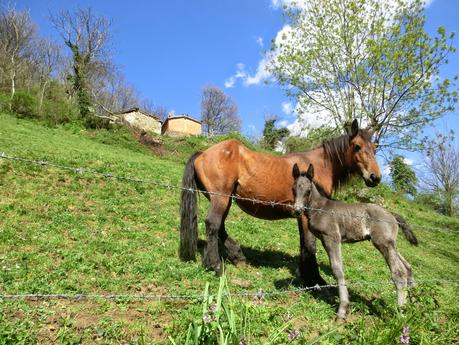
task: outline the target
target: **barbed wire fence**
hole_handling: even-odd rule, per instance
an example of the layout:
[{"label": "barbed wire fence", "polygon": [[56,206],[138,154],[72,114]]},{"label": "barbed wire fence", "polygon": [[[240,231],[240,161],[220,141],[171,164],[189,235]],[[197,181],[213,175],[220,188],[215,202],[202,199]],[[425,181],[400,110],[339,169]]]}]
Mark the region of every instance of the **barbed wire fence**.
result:
[{"label": "barbed wire fence", "polygon": [[[162,301],[183,300],[195,300],[204,299],[216,294],[142,294],[108,294],[86,293],[76,293],[72,294],[62,293],[53,294],[37,293],[32,294],[0,294],[0,299],[9,300],[15,299],[32,300],[67,299],[68,300],[87,300],[100,299],[113,300],[122,299]],[[249,298],[255,298],[264,299],[268,297],[274,297],[286,295],[297,294],[309,291],[321,291],[325,289],[336,288],[340,286],[337,284],[328,284],[326,285],[316,285],[312,287],[295,288],[276,291],[266,291],[259,289],[255,292],[247,290],[233,293],[223,293],[224,297]],[[419,279],[415,281],[415,285],[438,284],[455,286],[459,286],[459,280],[437,279]],[[364,281],[362,280],[344,284],[348,287],[369,286],[382,286],[393,285],[393,282],[388,280],[374,281]]]},{"label": "barbed wire fence", "polygon": [[[103,172],[87,167],[74,167],[55,163],[43,160],[37,160],[11,155],[1,152],[0,159],[13,161],[45,167],[51,167],[75,173],[81,175],[85,173],[102,178],[112,179],[134,183],[140,183],[153,185],[170,190],[177,190],[210,195],[222,196],[244,201],[261,204],[273,207],[278,207],[293,208],[293,204],[274,201],[270,201],[243,197],[234,194],[230,195],[222,193],[184,187],[151,179],[143,179],[115,174],[108,172]],[[170,300],[203,299],[209,297],[210,294],[114,294],[80,293],[69,294],[65,293],[50,294],[42,293],[35,293],[33,294],[0,294],[0,300],[22,299],[31,300],[63,299],[70,300],[106,299],[111,300],[121,299],[144,300],[153,300],[157,301]],[[271,296],[277,296],[310,291],[319,291],[324,289],[337,288],[338,284],[329,284],[325,285],[318,285],[311,287],[297,288],[278,291],[264,291],[260,288],[257,292],[245,291],[234,293],[227,293],[226,296],[237,297],[242,297],[263,298]],[[415,284],[439,284],[459,286],[459,280],[437,279],[418,279]],[[379,286],[392,284],[391,280],[371,281],[365,281],[354,281],[345,285],[350,286],[368,286],[375,285]],[[416,227],[429,231],[439,231],[451,233],[459,233],[459,231],[426,227],[417,224]],[[343,214],[338,212],[305,207],[307,209],[322,212],[330,212],[335,215],[350,216],[349,214]],[[361,217],[374,222],[388,222],[387,220],[383,220],[366,217]]]},{"label": "barbed wire fence", "polygon": [[[255,204],[259,204],[274,207],[284,207],[289,209],[293,209],[293,205],[289,203],[252,198],[242,197],[235,194],[228,194],[212,191],[189,188],[185,188],[181,186],[163,182],[158,180],[148,179],[143,179],[115,174],[110,172],[103,172],[93,169],[85,167],[73,167],[59,164],[43,160],[35,160],[22,157],[8,155],[2,151],[0,154],[0,159],[15,161],[23,163],[37,165],[43,167],[51,167],[73,172],[80,175],[86,173],[103,178],[112,179],[134,183],[140,183],[154,185],[165,189],[172,190],[188,191],[195,193],[203,193],[203,194],[226,197],[236,200],[247,201]],[[362,216],[358,216],[335,211],[333,210],[326,210],[318,208],[304,207],[305,210],[309,210],[327,213],[331,213],[336,216],[337,215],[356,218],[360,218],[374,222],[390,222],[390,221]],[[417,224],[416,225],[417,228],[421,228],[428,231],[439,231],[459,234],[459,230],[453,230],[427,227]],[[395,222],[400,225],[404,225],[405,223]]]}]

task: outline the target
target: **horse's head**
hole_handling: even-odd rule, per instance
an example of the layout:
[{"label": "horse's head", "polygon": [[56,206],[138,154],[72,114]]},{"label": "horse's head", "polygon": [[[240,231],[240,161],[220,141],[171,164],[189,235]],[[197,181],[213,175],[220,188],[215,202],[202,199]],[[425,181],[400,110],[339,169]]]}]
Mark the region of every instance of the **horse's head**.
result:
[{"label": "horse's head", "polygon": [[298,217],[302,215],[305,206],[309,206],[310,202],[310,198],[313,188],[314,166],[310,164],[307,172],[300,172],[298,165],[295,162],[292,173],[294,180],[293,189],[294,201],[292,215]]},{"label": "horse's head", "polygon": [[351,171],[356,173],[362,176],[367,186],[372,187],[378,185],[381,180],[381,172],[375,156],[376,145],[371,142],[371,134],[366,130],[359,129],[358,120],[354,120],[349,131],[348,129],[349,143],[349,147],[347,153],[347,163]]}]

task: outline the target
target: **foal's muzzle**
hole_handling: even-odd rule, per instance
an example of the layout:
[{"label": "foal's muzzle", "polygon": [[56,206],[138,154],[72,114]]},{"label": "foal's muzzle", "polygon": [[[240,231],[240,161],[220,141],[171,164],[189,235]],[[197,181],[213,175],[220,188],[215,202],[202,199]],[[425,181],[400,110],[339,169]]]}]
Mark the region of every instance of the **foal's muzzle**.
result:
[{"label": "foal's muzzle", "polygon": [[292,215],[295,217],[300,217],[302,214],[302,209],[297,207],[295,207],[292,212]]}]

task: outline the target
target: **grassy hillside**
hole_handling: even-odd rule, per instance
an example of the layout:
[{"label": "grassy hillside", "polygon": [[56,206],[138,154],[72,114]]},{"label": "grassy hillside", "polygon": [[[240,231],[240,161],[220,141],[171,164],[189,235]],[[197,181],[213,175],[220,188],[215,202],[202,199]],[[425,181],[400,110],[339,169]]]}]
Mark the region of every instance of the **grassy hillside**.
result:
[{"label": "grassy hillside", "polygon": [[[59,293],[186,295],[202,293],[207,281],[213,294],[218,290],[219,279],[203,269],[200,262],[184,263],[177,258],[179,191],[158,186],[97,177],[84,172],[80,174],[53,167],[46,167],[0,159],[0,294]],[[298,247],[298,235],[295,220],[269,222],[248,217],[234,205],[227,220],[227,229],[242,245],[248,260],[245,266],[226,265],[229,292],[279,292],[293,290],[287,294],[266,295],[264,300],[253,303],[252,297],[233,297],[226,305],[234,314],[236,331],[251,344],[288,343],[288,331],[299,330],[299,338],[292,343],[349,344],[397,344],[403,325],[410,326],[411,344],[450,344],[459,342],[458,286],[438,279],[459,281],[458,232],[459,220],[442,216],[393,194],[383,186],[371,190],[361,187],[369,198],[382,194],[386,206],[407,217],[420,241],[419,247],[412,247],[399,235],[399,250],[412,265],[418,285],[414,290],[415,301],[402,313],[397,310],[394,286],[388,282],[389,272],[381,255],[367,242],[343,246],[345,273],[350,286],[352,311],[348,323],[335,324],[336,290],[332,288],[329,293],[293,291],[301,286],[295,275]],[[169,335],[179,344],[184,342],[190,322],[202,323],[202,301],[198,299],[141,300],[126,299],[98,299],[0,300],[0,344],[36,343],[87,344],[98,343],[167,344]],[[158,181],[176,186],[180,184],[184,163],[191,152],[209,144],[203,139],[166,140],[164,153],[159,156],[137,143],[125,132],[88,132],[77,129],[50,128],[0,113],[0,151],[9,155],[49,161],[68,166],[92,168],[97,171]],[[322,273],[328,282],[334,283],[323,248],[318,244],[318,256]],[[200,237],[204,239],[204,223],[207,201],[201,196],[199,220]],[[340,197],[353,199],[352,193],[343,193]],[[206,325],[210,333],[215,322]]]}]

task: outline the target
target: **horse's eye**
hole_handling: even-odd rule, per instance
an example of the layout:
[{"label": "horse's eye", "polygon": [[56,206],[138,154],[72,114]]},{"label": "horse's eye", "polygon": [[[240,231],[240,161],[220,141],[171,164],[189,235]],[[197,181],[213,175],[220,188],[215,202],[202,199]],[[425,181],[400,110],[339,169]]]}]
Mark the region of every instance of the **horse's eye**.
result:
[{"label": "horse's eye", "polygon": [[356,144],[355,143],[354,150],[356,152],[360,151],[361,147],[360,145]]}]

